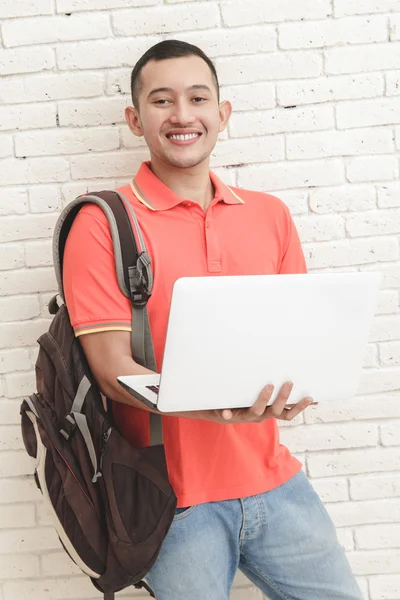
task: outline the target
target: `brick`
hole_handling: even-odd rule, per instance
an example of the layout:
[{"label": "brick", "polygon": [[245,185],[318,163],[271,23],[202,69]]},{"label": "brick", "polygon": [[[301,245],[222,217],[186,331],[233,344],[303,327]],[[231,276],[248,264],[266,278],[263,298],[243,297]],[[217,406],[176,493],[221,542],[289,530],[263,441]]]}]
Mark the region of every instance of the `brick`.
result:
[{"label": "brick", "polygon": [[71,170],[72,178],[75,179],[102,177],[124,176],[132,178],[137,171],[142,161],[147,158],[147,154],[142,153],[135,155],[130,152],[118,152],[120,153],[80,156],[71,158]]},{"label": "brick", "polygon": [[49,47],[43,47],[39,48],[35,48],[33,53],[31,48],[24,48],[0,50],[0,76],[8,75],[34,72],[38,72],[53,69],[55,65],[55,58],[53,49]]},{"label": "brick", "polygon": [[35,374],[32,370],[28,372],[24,372],[5,375],[6,391],[7,396],[9,399],[18,398],[29,395],[36,389],[36,381]]},{"label": "brick", "polygon": [[299,0],[294,4],[287,0],[283,0],[279,3],[272,0],[265,0],[261,3],[257,0],[237,1],[225,2],[221,3],[221,11],[224,24],[231,27],[269,22],[277,22],[290,20],[317,19],[323,19],[331,14],[330,3],[326,0]]},{"label": "brick", "polygon": [[61,206],[61,197],[59,187],[51,185],[42,186],[38,186],[30,186],[29,191],[29,205],[31,213],[47,213],[59,211]]},{"label": "brick", "polygon": [[[26,452],[21,450],[22,451],[4,451],[0,453],[0,478],[7,477],[19,477],[17,476],[32,474],[33,470],[33,460],[28,456]],[[4,540],[4,535],[0,532],[0,554],[5,553],[13,553],[13,548],[2,545],[2,541]]]},{"label": "brick", "polygon": [[320,214],[364,210],[376,208],[376,195],[373,186],[369,185],[358,185],[354,184],[337,187],[325,187],[318,189],[314,189],[310,190],[310,207],[313,212]]},{"label": "brick", "polygon": [[277,191],[275,195],[279,198],[288,206],[290,211],[292,215],[303,214],[308,212],[308,207],[307,203],[308,199],[308,193],[305,189],[299,190],[293,189],[295,190],[281,190]]},{"label": "brick", "polygon": [[[60,126],[79,126],[84,127],[120,123],[124,121],[124,110],[129,104],[128,98],[124,97],[116,97],[85,101],[79,101],[63,102],[59,104],[59,120]],[[72,136],[73,132],[71,131],[67,136]],[[82,137],[82,132],[78,133]]]},{"label": "brick", "polygon": [[[23,371],[31,368],[32,366],[28,350],[24,349],[16,349],[12,350],[0,351],[0,374],[3,374],[18,371]],[[3,301],[6,299],[0,299],[0,314],[2,314],[3,306]],[[2,421],[0,418],[0,424]]]},{"label": "brick", "polygon": [[[20,412],[20,400],[13,400],[13,401],[2,399],[0,402],[0,422],[4,425],[20,425],[21,421]],[[1,392],[3,388],[1,383],[0,391]],[[0,502],[2,502],[1,497],[0,495]],[[4,393],[0,393],[1,397]],[[7,500],[3,500],[4,502]],[[0,489],[1,491],[1,484]]]},{"label": "brick", "polygon": [[400,499],[379,499],[368,501],[356,501],[340,503],[333,503],[327,507],[332,518],[337,526],[351,526],[367,524],[388,523],[395,523],[399,521],[400,517]]},{"label": "brick", "polygon": [[[34,75],[28,75],[20,79],[10,78],[0,82],[0,98],[2,102],[12,104],[17,96],[19,101],[24,103],[57,100],[61,99],[93,97],[102,95],[104,91],[104,74],[100,72],[73,72],[69,73],[57,73]],[[20,87],[16,89],[17,82]]]},{"label": "brick", "polygon": [[0,216],[4,216],[12,214],[23,214],[27,212],[28,208],[28,196],[26,188],[0,188]]},{"label": "brick", "polygon": [[400,95],[400,71],[393,71],[385,73],[386,83],[386,96]]},{"label": "brick", "polygon": [[1,348],[13,348],[32,345],[36,344],[37,338],[48,329],[49,321],[42,319],[44,320],[26,321],[22,321],[14,323],[4,323],[1,328],[2,334],[0,341]]},{"label": "brick", "polygon": [[396,43],[378,43],[369,45],[348,46],[340,48],[327,49],[326,54],[325,70],[326,74],[359,73],[373,71],[379,71],[397,69],[399,64],[400,54],[400,44]]},{"label": "brick", "polygon": [[288,159],[306,159],[363,154],[373,154],[388,153],[393,151],[393,139],[392,132],[386,128],[373,128],[367,129],[340,131],[331,131],[327,136],[326,131],[303,134],[296,134],[288,135],[286,149]]},{"label": "brick", "polygon": [[104,40],[99,40],[87,42],[83,41],[78,43],[66,43],[56,48],[57,66],[62,70],[90,69],[109,68],[115,67],[119,68],[124,66],[132,68],[132,66],[147,49],[159,41],[161,38],[140,36],[129,39],[120,39],[116,38]]},{"label": "brick", "polygon": [[31,267],[50,266],[53,264],[52,245],[52,240],[48,240],[40,242],[29,242],[25,244],[25,263],[27,267]]},{"label": "brick", "polygon": [[363,239],[358,240],[342,240],[331,242],[326,242],[315,244],[305,244],[303,250],[307,260],[308,267],[312,269],[319,268],[345,267],[373,263],[395,260],[397,259],[399,252],[397,240],[391,239]]},{"label": "brick", "polygon": [[0,138],[0,159],[8,157],[13,155],[13,139],[11,135],[6,136],[4,133]]},{"label": "brick", "polygon": [[13,106],[3,106],[1,112],[0,131],[13,130],[43,128],[56,126],[56,108],[54,105],[34,104],[17,104]]},{"label": "brick", "polygon": [[400,122],[400,115],[399,102],[397,98],[388,98],[380,99],[362,100],[339,103],[336,108],[337,120],[337,125],[339,129],[344,128],[351,128],[369,126],[386,125]]},{"label": "brick", "polygon": [[[24,256],[23,249],[20,244],[0,244],[0,271],[5,270],[16,269],[22,267],[24,263]],[[1,322],[1,315],[0,320]]]},{"label": "brick", "polygon": [[391,290],[385,290],[380,293],[378,300],[378,305],[376,310],[376,314],[390,314],[397,313],[399,309],[399,296],[397,291]]},{"label": "brick", "polygon": [[319,106],[315,107],[304,107],[289,109],[281,109],[262,111],[253,111],[245,113],[233,114],[230,121],[229,130],[232,137],[245,137],[289,132],[296,131],[309,131],[325,129],[334,126],[334,117],[331,106]]},{"label": "brick", "polygon": [[109,95],[125,94],[130,96],[131,92],[130,81],[131,69],[123,68],[125,69],[117,69],[109,70],[106,74],[106,94]]},{"label": "brick", "polygon": [[93,585],[88,577],[81,576],[79,577],[71,577],[21,581],[6,581],[3,586],[4,600],[26,600],[29,598],[37,598],[41,600],[71,600],[79,597],[79,599],[92,599],[95,592]]},{"label": "brick", "polygon": [[378,429],[377,425],[366,423],[349,423],[337,425],[314,425],[311,433],[308,425],[282,430],[281,435],[282,443],[290,448],[294,452],[302,452],[326,450],[375,446],[378,441]]},{"label": "brick", "polygon": [[370,578],[370,596],[371,600],[397,600],[400,595],[400,575],[387,575],[383,576],[375,576]]},{"label": "brick", "polygon": [[343,166],[339,160],[333,159],[309,162],[305,161],[292,161],[289,163],[279,163],[268,165],[244,167],[240,169],[238,179],[240,187],[254,189],[258,189],[268,192],[281,189],[283,187],[308,187],[314,185],[320,185],[325,184],[327,185],[344,182]]},{"label": "brick", "polygon": [[400,341],[394,341],[385,343],[379,345],[379,353],[381,364],[385,366],[400,366]]},{"label": "brick", "polygon": [[35,527],[35,508],[33,504],[18,504],[16,505],[0,505],[0,529],[6,529],[10,528],[10,523],[14,529],[20,528]]},{"label": "brick", "polygon": [[393,41],[400,41],[400,15],[398,14],[396,15],[392,15],[390,18],[389,30],[390,34],[390,40]]},{"label": "brick", "polygon": [[98,10],[129,7],[140,6],[147,6],[157,4],[160,0],[56,0],[57,12],[61,13],[65,12],[66,13],[78,11]]},{"label": "brick", "polygon": [[211,156],[212,160],[212,167],[232,165],[232,161],[236,164],[242,164],[270,162],[284,160],[284,141],[283,136],[271,136],[245,139],[232,139],[218,143]]},{"label": "brick", "polygon": [[4,273],[0,279],[0,295],[9,296],[19,294],[25,294],[52,291],[57,289],[57,284],[53,268],[38,268],[36,269],[21,269],[17,271]]},{"label": "brick", "polygon": [[398,165],[395,156],[377,156],[375,157],[360,157],[349,160],[347,164],[347,179],[351,182],[374,181],[392,180],[398,178]]},{"label": "brick", "polygon": [[228,100],[232,103],[233,111],[238,111],[261,110],[273,108],[276,106],[275,93],[274,85],[270,82],[261,82],[259,83],[253,83],[251,87],[251,94],[249,94],[249,89],[247,85],[241,85],[223,86],[221,89],[221,99]]},{"label": "brick", "polygon": [[[8,425],[0,425],[0,450],[19,450],[24,448],[21,432],[21,427],[17,425],[18,426]],[[1,526],[1,521],[3,513],[0,510],[0,528]]]},{"label": "brick", "polygon": [[391,474],[377,475],[367,476],[363,475],[350,478],[350,497],[354,500],[358,500],[380,498],[384,499],[392,497],[400,497],[400,474],[396,473]]},{"label": "brick", "polygon": [[354,0],[350,3],[345,0],[334,0],[334,13],[335,17],[340,17],[348,15],[366,14],[373,13],[382,13],[399,10],[399,6],[397,0]]},{"label": "brick", "polygon": [[52,14],[53,10],[52,0],[19,0],[17,3],[12,0],[2,0],[0,7],[0,19],[7,19],[13,17],[20,17]]},{"label": "brick", "polygon": [[5,242],[14,241],[18,241],[35,238],[50,238],[52,235],[57,218],[57,215],[44,215],[38,214],[36,215],[25,215],[14,217],[4,217],[0,218],[0,239]]},{"label": "brick", "polygon": [[370,474],[375,472],[396,471],[400,470],[400,449],[396,448],[377,449],[347,450],[339,452],[310,455],[307,459],[307,463],[308,471],[311,477],[320,477],[349,475],[366,473],[364,474]]},{"label": "brick", "polygon": [[379,342],[386,341],[395,340],[400,338],[400,315],[394,315],[392,316],[383,316],[375,317],[373,321],[370,333],[370,341]]},{"label": "brick", "polygon": [[374,419],[383,419],[400,417],[400,405],[397,392],[393,393],[373,395],[355,397],[350,400],[340,401],[333,403],[326,402],[314,407],[310,407],[305,413],[305,419],[307,423],[330,423],[335,422],[339,423],[348,421]]},{"label": "brick", "polygon": [[39,576],[39,557],[34,555],[16,555],[13,554],[9,555],[2,555],[0,563],[0,580],[24,579],[26,578]]},{"label": "brick", "polygon": [[0,531],[0,554],[9,554],[13,553],[17,554],[47,550],[60,549],[60,543],[58,537],[54,528],[45,528],[35,527],[35,528],[22,531]]},{"label": "brick", "polygon": [[11,185],[15,184],[34,183],[42,183],[63,182],[69,179],[69,164],[66,159],[58,157],[47,157],[43,158],[17,159],[4,159],[3,165],[4,171],[2,178],[2,183]]},{"label": "brick", "polygon": [[355,99],[382,96],[384,92],[384,80],[382,74],[366,74],[322,77],[308,80],[277,82],[277,92],[278,104],[282,106],[290,106],[302,104],[313,104],[323,102]]},{"label": "brick", "polygon": [[302,242],[321,241],[344,238],[345,234],[344,221],[342,217],[338,215],[334,215],[318,216],[314,215],[310,216],[304,216],[296,217],[295,222],[300,238]]},{"label": "brick", "polygon": [[223,58],[219,58],[215,60],[220,84],[225,85],[243,84],[264,81],[271,81],[295,78],[303,78],[316,77],[322,74],[322,67],[321,56],[316,52],[281,52],[250,56]]},{"label": "brick", "polygon": [[83,130],[65,129],[61,129],[44,131],[26,132],[20,133],[16,135],[16,157],[29,156],[35,156],[84,153],[94,151],[96,152],[113,150],[119,148],[119,131],[115,128],[88,128]]},{"label": "brick", "polygon": [[349,236],[356,237],[374,235],[388,235],[400,233],[400,209],[390,209],[383,211],[370,211],[366,213],[361,213],[353,215],[345,215],[346,225],[346,230]]},{"label": "brick", "polygon": [[393,183],[388,183],[384,185],[377,187],[378,203],[379,208],[400,208],[400,182],[395,182]]},{"label": "brick", "polygon": [[121,148],[146,148],[147,150],[147,145],[143,137],[138,137],[133,134],[129,129],[127,125],[124,125],[119,128],[121,143]]},{"label": "brick", "polygon": [[[82,572],[68,556],[65,552],[54,552],[52,553],[43,554],[40,558],[41,568],[41,575],[45,577],[53,577],[69,575],[78,575]],[[38,506],[43,506],[42,504]]]},{"label": "brick", "polygon": [[[99,189],[99,184],[98,180],[87,180],[85,181],[75,181],[64,184],[61,189],[62,205],[65,207],[78,196],[84,193]],[[114,190],[123,185],[128,184],[132,176],[131,177],[116,179],[102,179],[101,184],[104,189],[109,189]]]},{"label": "brick", "polygon": [[[29,477],[20,478],[0,479],[0,504],[16,503],[36,501],[40,499],[41,495],[35,483],[32,475],[27,476]],[[19,410],[19,403],[18,408]]]},{"label": "brick", "polygon": [[383,446],[400,446],[400,421],[396,421],[388,424],[383,424],[380,426],[381,442]]},{"label": "brick", "polygon": [[315,479],[311,480],[311,483],[323,502],[340,502],[345,501],[349,499],[347,480],[345,479],[322,478],[320,479]]},{"label": "brick", "polygon": [[358,389],[358,393],[365,394],[383,392],[391,391],[400,389],[400,369],[384,369],[382,368],[378,370],[372,369],[364,371],[361,376]]},{"label": "brick", "polygon": [[327,19],[323,21],[295,23],[286,23],[278,26],[279,42],[279,48],[285,49],[321,48],[331,46],[346,44],[352,44],[382,42],[387,40],[387,20],[385,16],[369,17],[355,17],[336,20]]},{"label": "brick", "polygon": [[219,25],[219,13],[216,3],[209,2],[207,3],[192,3],[189,10],[186,6],[159,6],[143,11],[141,8],[129,10],[121,10],[114,13],[112,18],[114,32],[118,36],[133,36],[151,34],[155,32],[162,34],[174,32],[188,31],[202,29],[210,29]]},{"label": "brick", "polygon": [[15,20],[4,23],[2,28],[3,42],[6,47],[35,44],[49,44],[57,42],[65,42],[84,39],[87,40],[99,38],[102,39],[111,35],[111,28],[109,18],[107,14],[87,13],[89,14],[81,15],[42,17]]},{"label": "brick", "polygon": [[17,321],[25,319],[31,319],[38,316],[40,312],[39,300],[37,295],[17,295],[19,296],[4,297],[0,299],[0,322],[4,322]]},{"label": "brick", "polygon": [[[348,558],[354,574],[357,575],[367,575],[371,573],[375,574],[392,573],[396,573],[398,570],[398,565],[400,562],[400,551],[395,549],[391,550],[379,551],[360,551],[352,553],[349,553]],[[384,600],[388,600],[386,596]]]},{"label": "brick", "polygon": [[232,29],[218,29],[207,31],[199,31],[179,34],[179,39],[198,46],[212,59],[220,56],[224,56],[254,54],[272,51],[277,49],[277,41],[276,28],[272,26],[261,25],[248,28]]}]

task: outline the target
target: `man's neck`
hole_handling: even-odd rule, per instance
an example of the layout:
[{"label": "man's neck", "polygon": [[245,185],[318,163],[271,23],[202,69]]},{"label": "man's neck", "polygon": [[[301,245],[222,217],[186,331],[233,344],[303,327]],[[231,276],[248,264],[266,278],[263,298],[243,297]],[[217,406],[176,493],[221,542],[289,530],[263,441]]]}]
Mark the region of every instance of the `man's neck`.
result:
[{"label": "man's neck", "polygon": [[184,169],[182,168],[177,168],[152,158],[150,167],[153,173],[173,192],[179,197],[197,203],[206,211],[214,197],[214,188],[210,179],[209,172],[209,161],[205,161],[196,167]]}]

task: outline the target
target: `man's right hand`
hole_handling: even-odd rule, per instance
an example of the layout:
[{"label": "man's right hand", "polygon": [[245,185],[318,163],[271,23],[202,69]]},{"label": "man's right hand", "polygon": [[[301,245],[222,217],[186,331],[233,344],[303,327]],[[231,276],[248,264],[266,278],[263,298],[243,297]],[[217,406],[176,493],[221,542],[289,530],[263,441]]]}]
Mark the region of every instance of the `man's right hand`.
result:
[{"label": "man's right hand", "polygon": [[199,418],[223,424],[242,423],[260,423],[267,419],[275,418],[280,420],[291,421],[306,408],[312,404],[315,404],[310,396],[305,398],[295,405],[288,405],[289,398],[293,385],[291,382],[285,382],[281,388],[273,404],[268,405],[274,389],[274,385],[268,385],[263,389],[254,405],[248,408],[201,411]]}]

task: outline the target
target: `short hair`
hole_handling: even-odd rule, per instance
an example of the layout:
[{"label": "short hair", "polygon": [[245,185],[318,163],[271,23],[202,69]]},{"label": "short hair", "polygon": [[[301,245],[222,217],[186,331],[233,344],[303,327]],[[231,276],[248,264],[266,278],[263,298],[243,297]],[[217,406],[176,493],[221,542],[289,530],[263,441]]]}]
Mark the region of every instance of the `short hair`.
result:
[{"label": "short hair", "polygon": [[138,98],[140,91],[140,75],[143,68],[149,61],[160,61],[174,58],[178,58],[192,56],[197,56],[204,60],[210,68],[217,91],[219,102],[220,94],[219,83],[217,73],[214,65],[210,58],[198,47],[186,42],[172,39],[160,42],[148,49],[137,62],[134,67],[131,74],[131,92],[133,105],[138,109]]}]

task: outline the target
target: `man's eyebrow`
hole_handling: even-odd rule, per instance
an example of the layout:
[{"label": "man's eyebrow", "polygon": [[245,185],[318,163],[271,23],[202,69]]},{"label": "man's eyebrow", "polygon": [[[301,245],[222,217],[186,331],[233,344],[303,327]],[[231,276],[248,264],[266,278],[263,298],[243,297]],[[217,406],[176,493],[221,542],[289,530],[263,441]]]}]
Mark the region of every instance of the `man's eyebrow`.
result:
[{"label": "man's eyebrow", "polygon": [[[166,87],[159,87],[161,88],[156,88],[150,91],[149,95],[148,93],[148,98],[158,93],[164,93],[162,92],[170,93],[174,91],[172,88]],[[191,90],[201,90],[211,92],[211,90],[208,85],[202,84],[195,84],[186,89]]]}]

